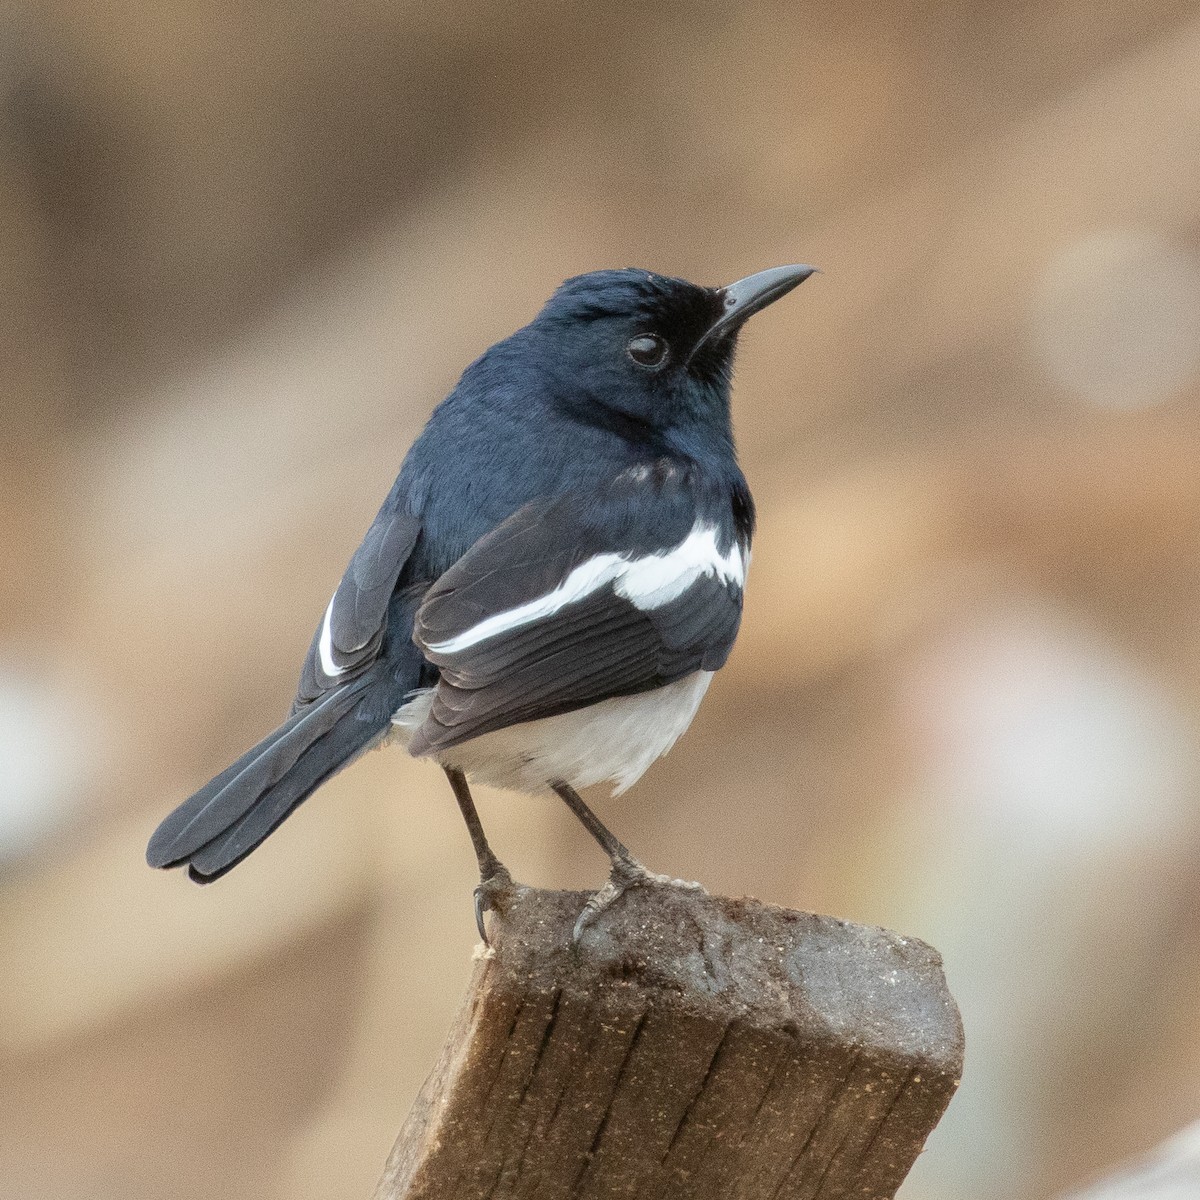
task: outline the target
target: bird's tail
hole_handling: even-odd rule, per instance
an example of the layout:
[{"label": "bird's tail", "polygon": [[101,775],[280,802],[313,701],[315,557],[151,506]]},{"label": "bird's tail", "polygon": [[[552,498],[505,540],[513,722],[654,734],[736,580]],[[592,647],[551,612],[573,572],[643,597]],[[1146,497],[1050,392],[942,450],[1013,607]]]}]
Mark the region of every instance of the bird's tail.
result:
[{"label": "bird's tail", "polygon": [[387,730],[387,719],[366,719],[356,709],[365,678],[345,685],[296,714],[173,811],[157,828],[146,849],[147,862],[154,867],[188,866],[191,879],[207,883],[228,871],[263,841],[319,785],[373,744]]}]

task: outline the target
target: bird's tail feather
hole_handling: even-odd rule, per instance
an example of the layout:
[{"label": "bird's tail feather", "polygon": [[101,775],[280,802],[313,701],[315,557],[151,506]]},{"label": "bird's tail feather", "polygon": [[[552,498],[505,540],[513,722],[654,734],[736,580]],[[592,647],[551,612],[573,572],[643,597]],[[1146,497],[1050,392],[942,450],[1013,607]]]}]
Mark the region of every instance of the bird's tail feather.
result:
[{"label": "bird's tail feather", "polygon": [[378,739],[388,725],[363,720],[352,711],[367,680],[359,679],[341,687],[312,706],[297,713],[173,811],[158,827],[147,846],[147,862],[155,867],[189,866],[189,875],[198,882],[209,882],[229,870],[266,838],[311,792]]}]

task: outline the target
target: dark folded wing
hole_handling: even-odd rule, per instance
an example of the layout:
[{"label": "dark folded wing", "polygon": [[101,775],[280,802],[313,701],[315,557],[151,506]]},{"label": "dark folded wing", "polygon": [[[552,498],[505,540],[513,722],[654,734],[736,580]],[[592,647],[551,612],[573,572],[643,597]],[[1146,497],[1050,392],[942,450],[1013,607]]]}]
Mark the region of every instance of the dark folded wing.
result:
[{"label": "dark folded wing", "polygon": [[419,520],[405,513],[384,509],[377,515],[358,550],[354,554],[314,636],[301,673],[293,711],[297,711],[332,689],[358,676],[378,655],[386,627],[388,607],[400,574],[417,541],[420,530]]},{"label": "dark folded wing", "polygon": [[576,709],[613,696],[630,695],[668,684],[698,670],[717,670],[729,655],[740,620],[746,548],[738,544],[728,506],[700,505],[691,490],[634,475],[629,485],[600,494],[572,495],[527,506],[476,545],[432,586],[417,614],[414,639],[441,674],[430,713],[410,744],[414,754],[441,749],[503,727]]}]

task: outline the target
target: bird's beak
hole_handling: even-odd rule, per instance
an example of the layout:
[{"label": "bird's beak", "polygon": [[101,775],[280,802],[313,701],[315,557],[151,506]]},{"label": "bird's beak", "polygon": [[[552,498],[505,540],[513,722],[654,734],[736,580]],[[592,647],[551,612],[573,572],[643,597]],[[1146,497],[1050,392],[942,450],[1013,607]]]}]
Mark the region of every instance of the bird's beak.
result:
[{"label": "bird's beak", "polygon": [[794,289],[818,269],[813,266],[795,264],[766,269],[718,290],[724,305],[723,312],[697,342],[689,359],[703,346],[710,344],[735,331],[750,317]]}]

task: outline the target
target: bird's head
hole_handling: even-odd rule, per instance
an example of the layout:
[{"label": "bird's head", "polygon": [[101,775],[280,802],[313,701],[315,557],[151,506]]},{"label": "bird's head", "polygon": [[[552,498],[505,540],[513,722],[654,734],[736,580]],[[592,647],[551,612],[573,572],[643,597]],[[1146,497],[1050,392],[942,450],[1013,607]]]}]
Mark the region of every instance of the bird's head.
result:
[{"label": "bird's head", "polygon": [[535,341],[544,367],[558,383],[555,393],[576,418],[611,424],[637,436],[728,436],[730,383],[737,335],[747,319],[803,282],[815,268],[791,264],[763,271],[724,287],[706,287],[636,269],[598,271],[569,279],[557,290],[525,332]]}]

